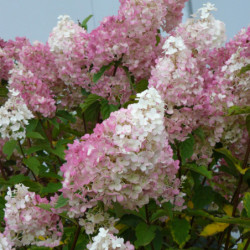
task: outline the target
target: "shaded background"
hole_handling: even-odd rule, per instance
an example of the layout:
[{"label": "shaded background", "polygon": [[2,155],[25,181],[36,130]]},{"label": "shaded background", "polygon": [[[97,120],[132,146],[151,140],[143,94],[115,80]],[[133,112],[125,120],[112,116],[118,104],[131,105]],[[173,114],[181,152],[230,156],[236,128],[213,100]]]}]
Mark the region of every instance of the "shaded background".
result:
[{"label": "shaded background", "polygon": [[[89,31],[98,26],[100,22],[105,16],[116,15],[119,7],[119,0],[0,0],[0,37],[6,40],[13,39],[17,36],[27,36],[32,42],[36,40],[44,42],[48,39],[49,34],[54,26],[56,26],[58,16],[67,14],[75,21],[85,19],[88,15],[92,14],[95,16],[88,22]],[[210,2],[215,4],[219,11],[214,12],[215,17],[225,22],[226,24],[227,35],[228,39],[232,38],[242,27],[247,27],[250,23],[250,0],[211,0]],[[208,1],[200,0],[190,0],[186,5],[184,12],[184,20],[188,17],[190,13],[194,12]]]}]

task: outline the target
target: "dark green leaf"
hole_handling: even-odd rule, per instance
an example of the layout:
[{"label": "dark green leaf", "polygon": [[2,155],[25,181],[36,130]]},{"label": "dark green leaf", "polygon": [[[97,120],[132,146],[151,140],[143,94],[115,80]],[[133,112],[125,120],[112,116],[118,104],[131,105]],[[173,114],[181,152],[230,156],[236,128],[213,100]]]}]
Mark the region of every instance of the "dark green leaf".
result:
[{"label": "dark green leaf", "polygon": [[83,28],[86,30],[87,30],[87,24],[89,20],[94,16],[92,15],[90,15],[82,21],[81,26]]},{"label": "dark green leaf", "polygon": [[16,175],[11,177],[8,181],[8,183],[10,183],[12,185],[19,184],[17,183],[22,183],[24,181],[29,180],[29,177],[25,176],[22,174],[18,175]]},{"label": "dark green leaf", "polygon": [[110,69],[113,64],[113,62],[112,62],[109,64],[101,67],[101,69],[97,73],[93,75],[93,82],[95,83],[99,82],[98,81],[102,76],[105,72],[106,71]]},{"label": "dark green leaf", "polygon": [[42,185],[36,182],[30,180],[26,180],[22,182],[26,187],[29,187],[29,191],[33,192],[40,193],[40,191],[42,187]]},{"label": "dark green leaf", "polygon": [[103,99],[100,104],[101,104],[101,114],[104,121],[105,119],[109,118],[110,114],[113,112],[118,110],[119,106],[117,105],[113,105],[108,103],[108,101]]},{"label": "dark green leaf", "polygon": [[36,132],[29,132],[26,134],[27,138],[38,139],[42,139],[43,141],[44,138],[40,133]]},{"label": "dark green leaf", "polygon": [[[64,110],[59,110],[56,112],[56,116],[64,122],[64,118],[66,120],[72,122],[70,123],[75,123],[76,121],[76,117],[75,119],[74,115],[70,114],[70,113]],[[63,119],[61,119],[62,117]]]},{"label": "dark green leaf", "polygon": [[180,247],[183,247],[185,243],[189,240],[190,236],[189,234],[190,226],[189,222],[188,221],[184,219],[174,218],[171,222],[170,226],[171,230],[171,233],[174,240]]},{"label": "dark green leaf", "polygon": [[143,92],[144,91],[148,88],[148,84],[149,84],[147,80],[145,79],[143,79],[139,81],[136,85],[136,92],[139,93]]},{"label": "dark green leaf", "polygon": [[241,69],[239,73],[239,75],[240,75],[250,70],[250,64],[249,64],[245,66],[241,68]]},{"label": "dark green leaf", "polygon": [[248,193],[245,193],[243,200],[244,204],[244,208],[245,208],[247,212],[247,215],[250,219],[250,192],[246,192]]},{"label": "dark green leaf", "polygon": [[155,236],[155,233],[156,227],[151,226],[146,224],[147,223],[141,222],[143,223],[138,224],[136,228],[136,236],[137,240],[135,242],[135,246],[137,247],[141,246],[145,246],[151,243]]},{"label": "dark green leaf", "polygon": [[184,141],[180,143],[180,155],[183,162],[182,161],[183,165],[186,161],[186,159],[190,158],[193,154],[193,150],[195,141],[193,136],[191,135],[189,135],[189,138]]},{"label": "dark green leaf", "polygon": [[26,131],[27,133],[30,132],[34,131],[36,129],[38,122],[38,120],[33,118],[34,119],[29,120],[29,123],[26,127]]},{"label": "dark green leaf", "polygon": [[62,184],[60,183],[48,183],[48,185],[47,186],[42,188],[41,193],[41,194],[45,195],[51,193],[55,193],[60,189],[62,188]]},{"label": "dark green leaf", "polygon": [[11,156],[13,153],[13,152],[17,145],[17,141],[13,140],[9,140],[11,141],[7,141],[4,145],[3,148],[3,152],[6,156],[7,154],[7,159],[9,160]]},{"label": "dark green leaf", "polygon": [[196,190],[194,195],[193,198],[194,207],[198,209],[202,209],[203,208],[207,205],[211,204],[214,199],[214,193],[211,187],[207,186],[203,187],[204,186],[199,186],[201,187]]},{"label": "dark green leaf", "polygon": [[8,89],[5,87],[0,87],[0,97],[7,97],[8,95]]},{"label": "dark green leaf", "polygon": [[0,221],[3,221],[4,217],[4,211],[6,200],[2,197],[0,197]]},{"label": "dark green leaf", "polygon": [[56,204],[54,208],[56,209],[66,206],[68,203],[69,198],[68,200],[68,198],[64,198],[63,195],[64,194],[61,194],[58,199]]},{"label": "dark green leaf", "polygon": [[192,171],[193,171],[202,175],[209,179],[213,178],[212,177],[212,172],[207,169],[207,167],[203,166],[199,166],[195,164],[189,164],[185,165],[186,168],[191,170]]},{"label": "dark green leaf", "polygon": [[40,163],[38,159],[34,157],[29,157],[31,158],[27,158],[23,159],[23,163],[37,176],[39,173],[39,169]]},{"label": "dark green leaf", "polygon": [[84,103],[80,104],[80,106],[82,110],[82,112],[84,112],[92,105],[97,102],[98,102],[103,99],[103,98],[95,94],[90,94],[84,101]]}]

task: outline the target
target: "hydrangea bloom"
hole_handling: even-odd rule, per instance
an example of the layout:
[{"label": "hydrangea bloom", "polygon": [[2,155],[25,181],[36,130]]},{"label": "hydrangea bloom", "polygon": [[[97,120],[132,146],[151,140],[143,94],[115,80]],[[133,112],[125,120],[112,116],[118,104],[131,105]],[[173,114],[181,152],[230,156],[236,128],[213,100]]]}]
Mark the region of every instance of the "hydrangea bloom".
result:
[{"label": "hydrangea bloom", "polygon": [[0,250],[10,250],[14,249],[12,248],[12,244],[7,237],[5,237],[1,232],[0,235]]},{"label": "hydrangea bloom", "polygon": [[112,217],[110,217],[108,213],[102,211],[97,206],[92,209],[89,209],[85,214],[85,218],[83,219],[84,218],[79,219],[79,225],[83,226],[85,230],[86,234],[91,234],[96,233],[98,232],[98,228],[102,227],[109,228],[109,232],[113,233],[117,233],[119,232],[115,227],[115,223],[119,220]]},{"label": "hydrangea bloom", "polygon": [[140,102],[128,106],[128,109],[121,109],[117,112],[113,112],[110,117],[101,124],[97,124],[93,134],[82,137],[80,141],[77,140],[71,145],[66,153],[66,163],[61,167],[64,177],[62,191],[65,197],[69,198],[70,211],[67,213],[71,216],[81,216],[87,209],[96,205],[99,200],[103,201],[105,205],[112,206],[112,201],[117,201],[126,208],[133,209],[147,204],[150,198],[158,199],[160,197],[167,201],[176,202],[177,206],[182,204],[182,198],[178,197],[180,181],[175,177],[179,167],[178,162],[172,159],[173,153],[171,147],[168,145],[167,136],[164,126],[164,104],[155,88],[151,88],[137,95]]},{"label": "hydrangea bloom", "polygon": [[0,125],[0,133],[3,139],[7,138],[16,140],[19,139],[25,138],[25,125],[29,124],[28,123],[28,120],[34,117],[30,110],[29,110],[24,102],[21,97],[20,97],[18,92],[12,91],[11,90],[11,95],[10,97],[4,105],[4,106],[0,107],[0,118],[1,116]]},{"label": "hydrangea bloom", "polygon": [[87,247],[90,250],[134,250],[134,246],[128,242],[124,243],[124,239],[120,238],[119,238],[115,236],[109,232],[109,229],[101,228],[100,229],[98,235],[93,238],[93,243],[88,244]]},{"label": "hydrangea bloom", "polygon": [[5,228],[4,235],[11,239],[15,246],[20,247],[22,246],[33,245],[51,247],[59,246],[62,233],[63,229],[62,224],[58,215],[52,213],[42,209],[36,206],[42,203],[48,203],[47,198],[42,198],[38,195],[33,192],[29,192],[27,187],[21,184],[15,185],[15,190],[11,191],[10,187],[5,198],[7,202],[4,209],[5,213],[4,218],[6,226]]}]

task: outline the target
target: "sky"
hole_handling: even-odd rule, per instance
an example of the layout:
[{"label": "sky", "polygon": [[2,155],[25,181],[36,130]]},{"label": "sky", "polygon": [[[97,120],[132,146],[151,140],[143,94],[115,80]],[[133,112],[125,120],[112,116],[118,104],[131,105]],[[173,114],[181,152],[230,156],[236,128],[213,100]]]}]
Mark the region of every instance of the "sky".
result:
[{"label": "sky", "polygon": [[[81,21],[91,14],[95,15],[89,22],[89,30],[91,30],[99,25],[100,21],[106,16],[114,15],[117,13],[119,6],[119,0],[0,0],[0,37],[6,40],[13,39],[17,36],[27,36],[32,42],[36,40],[44,42],[48,39],[49,34],[53,28],[56,25],[58,16],[67,14],[75,21],[79,20]],[[250,0],[210,0],[210,2],[215,3],[218,9],[219,10],[215,13],[215,17],[225,22],[227,29],[227,34],[228,38],[232,38],[242,27],[247,27],[250,23]],[[194,11],[201,7],[202,3],[207,3],[203,0],[192,0],[192,6]],[[187,16],[187,8],[185,11],[185,19]]]}]

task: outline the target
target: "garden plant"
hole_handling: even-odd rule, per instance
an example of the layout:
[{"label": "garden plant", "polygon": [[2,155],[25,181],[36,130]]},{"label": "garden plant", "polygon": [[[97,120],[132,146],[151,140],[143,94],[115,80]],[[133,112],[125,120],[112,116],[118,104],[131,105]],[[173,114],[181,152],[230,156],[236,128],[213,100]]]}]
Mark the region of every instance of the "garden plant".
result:
[{"label": "garden plant", "polygon": [[35,250],[57,249],[68,250],[113,250],[218,249],[250,250],[250,27],[243,28],[232,40],[226,41],[225,24],[213,17],[214,5],[210,3],[204,4],[187,22],[181,23],[183,10],[186,0],[121,0],[118,15],[105,18],[97,28],[88,33],[87,24],[92,15],[77,24],[67,15],[59,16],[57,25],[53,28],[46,43],[36,42],[32,43],[26,38],[18,37],[14,40],[0,40],[0,250],[22,249]]}]

